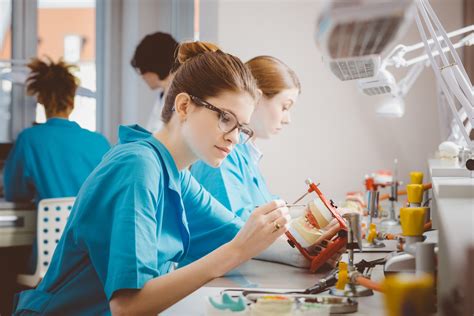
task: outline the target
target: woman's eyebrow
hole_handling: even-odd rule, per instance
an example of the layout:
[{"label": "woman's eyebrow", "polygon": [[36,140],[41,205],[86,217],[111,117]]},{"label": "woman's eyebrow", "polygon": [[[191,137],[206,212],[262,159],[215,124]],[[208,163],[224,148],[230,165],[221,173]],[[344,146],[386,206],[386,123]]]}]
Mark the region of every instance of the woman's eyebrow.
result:
[{"label": "woman's eyebrow", "polygon": [[239,124],[244,125],[248,125],[251,123],[249,122],[240,122],[237,115],[231,110],[228,109],[224,107],[221,107],[223,108],[219,108],[222,110],[230,113],[236,117]]},{"label": "woman's eyebrow", "polygon": [[230,113],[237,117],[237,115],[231,110],[224,107],[221,107],[223,108],[219,108],[222,110]]}]

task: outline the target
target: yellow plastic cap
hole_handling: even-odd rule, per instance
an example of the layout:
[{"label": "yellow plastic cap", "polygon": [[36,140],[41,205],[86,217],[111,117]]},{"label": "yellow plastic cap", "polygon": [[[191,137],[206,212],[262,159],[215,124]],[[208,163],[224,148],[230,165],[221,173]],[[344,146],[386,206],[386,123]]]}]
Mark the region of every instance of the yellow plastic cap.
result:
[{"label": "yellow plastic cap", "polygon": [[424,230],[425,216],[427,209],[422,207],[409,207],[405,208],[400,208],[400,219],[402,230],[403,236],[420,236],[423,234]]},{"label": "yellow plastic cap", "polygon": [[341,261],[339,264],[338,280],[337,281],[335,287],[339,290],[344,290],[346,285],[347,284],[349,280],[348,269],[348,264],[345,262]]},{"label": "yellow plastic cap", "polygon": [[375,223],[371,223],[369,229],[369,231],[367,235],[367,241],[370,243],[372,243],[376,237],[377,235],[376,227]]},{"label": "yellow plastic cap", "polygon": [[423,186],[420,184],[411,184],[407,185],[407,194],[408,202],[411,203],[417,203],[421,204],[423,197]]},{"label": "yellow plastic cap", "polygon": [[422,172],[414,171],[415,172],[410,172],[410,183],[413,184],[422,184],[423,182],[423,178],[424,174]]},{"label": "yellow plastic cap", "polygon": [[406,310],[409,306],[410,315],[424,316],[433,314],[431,309],[434,304],[434,281],[432,275],[426,275],[416,276],[412,274],[398,274],[396,275],[388,276],[384,281],[383,285],[385,297],[386,315],[393,316],[398,316],[407,315]]}]

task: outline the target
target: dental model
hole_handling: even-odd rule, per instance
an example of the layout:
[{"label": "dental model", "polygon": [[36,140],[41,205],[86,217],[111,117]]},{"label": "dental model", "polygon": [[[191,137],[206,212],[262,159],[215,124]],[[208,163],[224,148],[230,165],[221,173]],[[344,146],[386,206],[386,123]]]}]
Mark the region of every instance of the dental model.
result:
[{"label": "dental model", "polygon": [[307,184],[308,188],[304,194],[293,203],[296,204],[309,194],[314,192],[318,198],[309,203],[305,211],[304,215],[291,222],[289,230],[285,233],[288,238],[288,242],[293,248],[297,248],[304,257],[310,261],[310,271],[315,272],[325,264],[335,260],[343,250],[347,242],[347,227],[346,223],[337,210],[337,207],[332,200],[327,199],[315,183],[310,179],[306,179],[305,183]]},{"label": "dental model", "polygon": [[380,185],[381,186],[386,185],[392,182],[393,180],[393,175],[391,170],[379,170],[373,174],[373,177],[376,185]]},{"label": "dental model", "polygon": [[295,305],[294,299],[282,296],[264,296],[259,298],[256,303],[251,305],[250,312],[250,316],[290,316],[294,315]]},{"label": "dental model", "polygon": [[332,215],[319,198],[309,202],[307,207],[303,216],[298,217],[291,222],[289,230],[294,237],[303,247],[308,248],[314,245],[320,244],[324,238],[326,231],[324,228],[328,226],[332,219]]},{"label": "dental model", "polygon": [[341,208],[346,209],[350,211],[358,213],[362,215],[364,214],[364,210],[366,209],[366,205],[364,199],[364,193],[360,192],[350,192],[346,194],[346,200],[341,204]]}]

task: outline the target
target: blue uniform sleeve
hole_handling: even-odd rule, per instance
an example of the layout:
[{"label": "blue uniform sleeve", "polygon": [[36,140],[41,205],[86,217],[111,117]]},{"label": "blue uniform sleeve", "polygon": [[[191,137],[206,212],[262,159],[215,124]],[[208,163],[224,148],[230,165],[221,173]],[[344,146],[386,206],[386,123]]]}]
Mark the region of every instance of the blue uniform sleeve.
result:
[{"label": "blue uniform sleeve", "polygon": [[4,169],[4,193],[7,201],[31,201],[35,195],[35,188],[28,169],[27,162],[27,155],[26,150],[27,142],[23,134],[20,133],[6,161]]},{"label": "blue uniform sleeve", "polygon": [[226,208],[209,194],[194,178],[187,170],[182,173],[182,196],[190,233],[190,245],[186,260],[186,263],[196,260],[206,255],[222,245],[232,240],[244,224],[242,220]]},{"label": "blue uniform sleeve", "polygon": [[245,222],[256,207],[253,202],[252,198],[248,193],[249,188],[245,186],[244,176],[242,169],[238,160],[234,153],[225,159],[219,168],[213,168],[201,161],[194,164],[191,169],[191,173],[202,186],[214,197],[227,208],[233,212]]},{"label": "blue uniform sleeve", "polygon": [[[150,280],[160,275],[159,267],[156,212],[159,188],[160,173],[155,163],[148,157],[130,153],[127,157],[111,163],[108,168],[104,166],[94,175],[94,179],[102,179],[91,186],[87,185],[87,190],[98,196],[89,199],[89,204],[96,204],[84,206],[92,209],[84,212],[77,227],[79,241],[86,248],[93,266],[103,284],[106,297],[110,300],[114,292],[123,289],[140,289]],[[81,208],[81,200],[79,196],[77,207]]]}]

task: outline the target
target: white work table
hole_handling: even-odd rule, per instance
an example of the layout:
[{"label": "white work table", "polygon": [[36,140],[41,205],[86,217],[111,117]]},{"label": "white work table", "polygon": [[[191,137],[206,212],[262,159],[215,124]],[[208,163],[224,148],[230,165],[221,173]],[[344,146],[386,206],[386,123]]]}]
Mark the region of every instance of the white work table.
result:
[{"label": "white work table", "polygon": [[0,199],[0,248],[7,247],[32,245],[32,244],[36,234],[36,212],[33,204],[23,203],[17,203],[7,202],[3,199]]},{"label": "white work table", "polygon": [[[466,295],[474,295],[472,291],[472,285],[467,285],[468,272],[473,266],[467,267],[468,263],[467,258],[468,249],[474,249],[474,179],[470,174],[465,171],[461,174],[458,170],[453,172],[446,168],[447,163],[439,160],[430,160],[429,162],[431,179],[433,188],[433,195],[434,199],[433,208],[434,224],[439,231],[438,276],[438,301],[443,302],[447,300],[452,301],[456,295],[454,291],[471,288],[470,293],[463,293]],[[472,261],[470,265],[474,264]]]},{"label": "white work table", "polygon": [[[193,316],[204,316],[206,311],[205,297],[217,295],[224,289],[246,288],[255,289],[279,290],[286,289],[291,290],[298,289],[302,290],[312,286],[329,271],[326,271],[315,274],[310,273],[307,269],[298,268],[280,264],[256,260],[250,260],[229,273],[225,276],[214,280],[207,284],[159,315],[176,316],[180,315]],[[375,292],[373,296],[363,297],[357,299],[359,303],[358,312],[348,315],[384,315],[383,295]],[[370,260],[374,260],[388,255],[388,253],[375,253],[355,253],[355,260],[356,263],[363,259]],[[379,281],[383,278],[382,265],[374,269],[372,280]],[[346,263],[348,258],[343,258]],[[324,292],[325,295],[329,293]]]}]

